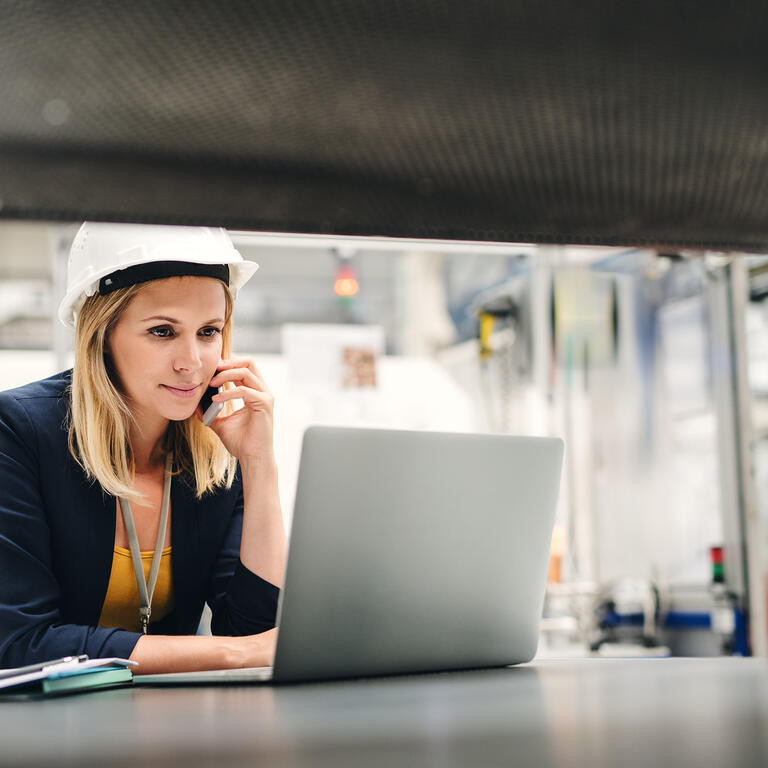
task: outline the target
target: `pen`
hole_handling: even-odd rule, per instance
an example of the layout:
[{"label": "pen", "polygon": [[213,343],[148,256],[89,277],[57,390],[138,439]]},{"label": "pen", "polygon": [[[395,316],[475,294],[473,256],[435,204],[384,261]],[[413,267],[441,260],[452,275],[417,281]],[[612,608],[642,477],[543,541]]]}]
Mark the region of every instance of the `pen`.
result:
[{"label": "pen", "polygon": [[48,667],[69,663],[78,663],[88,660],[87,654],[81,654],[76,656],[68,656],[58,659],[47,661],[40,663],[17,668],[0,670],[0,679],[8,678],[43,670]]}]

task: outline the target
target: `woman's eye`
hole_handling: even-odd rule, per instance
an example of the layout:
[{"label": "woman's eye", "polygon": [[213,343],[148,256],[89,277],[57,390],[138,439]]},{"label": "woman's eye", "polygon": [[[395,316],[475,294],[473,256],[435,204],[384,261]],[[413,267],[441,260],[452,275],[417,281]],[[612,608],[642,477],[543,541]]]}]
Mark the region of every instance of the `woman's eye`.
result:
[{"label": "woman's eye", "polygon": [[156,327],[150,328],[148,332],[153,335],[159,338],[170,338],[173,334],[172,329],[166,326]]},{"label": "woman's eye", "polygon": [[205,337],[210,338],[214,337],[217,334],[221,333],[220,329],[213,327],[208,327],[201,329],[200,333]]}]

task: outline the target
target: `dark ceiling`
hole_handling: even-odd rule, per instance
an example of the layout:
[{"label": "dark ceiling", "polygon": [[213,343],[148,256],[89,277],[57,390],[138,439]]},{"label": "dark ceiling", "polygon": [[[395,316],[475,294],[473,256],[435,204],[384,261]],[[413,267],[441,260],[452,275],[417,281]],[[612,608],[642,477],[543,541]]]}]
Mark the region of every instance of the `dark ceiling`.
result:
[{"label": "dark ceiling", "polygon": [[768,5],[763,2],[579,2],[331,0],[104,2],[0,0],[0,217],[15,219],[89,219],[212,224],[255,230],[512,241],[669,246],[768,251]]}]

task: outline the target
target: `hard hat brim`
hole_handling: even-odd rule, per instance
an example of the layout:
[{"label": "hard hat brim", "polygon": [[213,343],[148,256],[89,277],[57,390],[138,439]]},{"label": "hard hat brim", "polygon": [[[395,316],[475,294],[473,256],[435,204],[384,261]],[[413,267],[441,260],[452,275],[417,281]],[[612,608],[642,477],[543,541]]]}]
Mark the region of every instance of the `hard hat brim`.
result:
[{"label": "hard hat brim", "polygon": [[[77,315],[87,297],[97,294],[100,280],[114,271],[114,267],[107,267],[100,270],[93,271],[88,277],[71,286],[59,305],[57,314],[60,321],[66,326],[74,329]],[[229,287],[235,297],[244,284],[248,281],[259,268],[258,263],[236,258],[230,260],[222,260],[218,263],[229,265],[230,277]],[[195,263],[205,263],[186,252],[183,257],[175,258],[171,255],[166,255],[165,260]],[[156,259],[148,258],[142,261],[138,260],[133,263],[147,263]],[[239,252],[233,251],[234,255],[239,256]]]}]

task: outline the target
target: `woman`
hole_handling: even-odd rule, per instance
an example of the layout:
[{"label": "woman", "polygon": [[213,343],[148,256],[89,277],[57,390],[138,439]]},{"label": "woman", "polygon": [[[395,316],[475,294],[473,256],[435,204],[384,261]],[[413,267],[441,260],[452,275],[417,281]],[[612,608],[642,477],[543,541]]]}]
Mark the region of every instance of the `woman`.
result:
[{"label": "woman", "polygon": [[[235,294],[258,266],[241,258],[224,231],[201,228],[84,223],[70,251],[67,293],[59,308],[59,318],[76,329],[74,369],[0,395],[0,667],[13,667],[83,652],[92,657],[127,657],[139,662],[138,673],[270,665],[274,652],[276,603],[284,569],[285,543],[272,441],[273,397],[253,361],[231,355],[232,307]],[[225,406],[209,427],[203,424],[198,404],[208,385],[223,389],[212,399]],[[213,636],[194,636],[205,601],[211,606]],[[244,406],[235,411],[232,400],[242,399]]]}]

